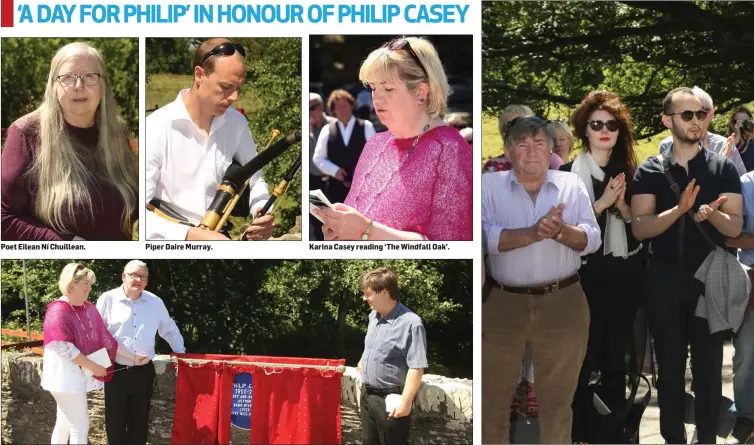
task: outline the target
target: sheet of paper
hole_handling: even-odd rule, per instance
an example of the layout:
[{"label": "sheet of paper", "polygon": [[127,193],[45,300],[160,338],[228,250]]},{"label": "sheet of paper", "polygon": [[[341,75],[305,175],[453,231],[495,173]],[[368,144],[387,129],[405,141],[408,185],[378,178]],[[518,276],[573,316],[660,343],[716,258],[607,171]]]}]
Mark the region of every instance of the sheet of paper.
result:
[{"label": "sheet of paper", "polygon": [[312,209],[325,206],[331,208],[332,208],[332,204],[330,202],[321,190],[317,189],[309,192],[309,205],[310,213],[323,223],[324,223],[322,218],[312,213]]},{"label": "sheet of paper", "polygon": [[393,409],[397,408],[401,401],[401,395],[399,394],[390,394],[385,397],[386,411],[389,413],[393,411]]},{"label": "sheet of paper", "polygon": [[[112,364],[106,349],[102,348],[103,349],[98,350],[91,354],[87,355],[87,358],[97,364],[106,368],[110,367]],[[94,374],[91,371],[85,368],[81,368],[86,376],[86,377],[90,377]]]}]

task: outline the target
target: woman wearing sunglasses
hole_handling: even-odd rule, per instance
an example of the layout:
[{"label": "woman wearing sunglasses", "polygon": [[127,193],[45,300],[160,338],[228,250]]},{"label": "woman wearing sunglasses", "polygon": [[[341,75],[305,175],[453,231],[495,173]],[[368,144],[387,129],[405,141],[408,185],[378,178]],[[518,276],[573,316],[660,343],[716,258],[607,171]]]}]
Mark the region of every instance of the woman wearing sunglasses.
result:
[{"label": "woman wearing sunglasses", "polygon": [[323,232],[326,240],[472,240],[472,151],[457,130],[446,125],[439,116],[446,106],[450,89],[441,62],[433,45],[425,39],[408,37],[392,41],[371,53],[361,67],[359,78],[372,89],[374,108],[381,122],[389,130],[373,137],[366,144],[355,170],[350,192],[344,203],[317,212],[324,220]]},{"label": "woman wearing sunglasses", "polygon": [[572,115],[575,136],[581,141],[583,149],[573,162],[563,165],[560,170],[574,172],[581,177],[587,188],[602,235],[602,248],[586,257],[586,264],[581,267],[579,274],[590,309],[590,329],[587,350],[573,402],[572,440],[576,443],[611,443],[617,431],[605,430],[605,424],[587,422],[593,404],[589,386],[591,373],[600,371],[603,402],[611,409],[619,407],[625,400],[625,356],[632,331],[632,324],[638,304],[637,292],[642,263],[637,253],[641,250],[641,245],[631,232],[630,181],[637,166],[629,111],[615,94],[603,90],[589,92]]},{"label": "woman wearing sunglasses", "polygon": [[736,146],[741,155],[743,161],[746,168],[747,172],[754,170],[754,120],[750,111],[744,107],[740,107],[730,116],[728,130],[728,134],[734,135]]},{"label": "woman wearing sunglasses", "polygon": [[62,47],[53,58],[42,103],[37,110],[21,118],[9,127],[2,155],[2,237],[3,241],[30,240],[58,241],[63,240],[131,240],[134,222],[138,219],[137,161],[129,146],[129,134],[119,117],[113,93],[108,82],[105,64],[99,51],[85,43],[75,42]]},{"label": "woman wearing sunglasses", "polygon": [[59,286],[62,296],[48,305],[43,323],[44,345],[43,368],[41,383],[42,388],[50,392],[57,403],[57,417],[51,440],[52,444],[87,444],[89,423],[86,392],[103,389],[104,383],[112,378],[112,366],[107,368],[86,357],[104,348],[111,364],[117,355],[142,365],[149,361],[148,357],[134,354],[120,346],[107,329],[95,305],[86,301],[96,278],[94,272],[80,264],[70,263],[64,267],[59,280]]}]

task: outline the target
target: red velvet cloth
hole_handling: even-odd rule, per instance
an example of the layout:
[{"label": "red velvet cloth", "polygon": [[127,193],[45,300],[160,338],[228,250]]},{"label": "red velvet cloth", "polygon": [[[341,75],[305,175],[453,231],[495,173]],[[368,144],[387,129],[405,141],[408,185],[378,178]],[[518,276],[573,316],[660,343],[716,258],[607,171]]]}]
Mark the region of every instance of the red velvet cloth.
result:
[{"label": "red velvet cloth", "polygon": [[[189,365],[179,359],[172,443],[177,444],[189,443],[200,444],[229,443],[233,384],[236,373],[251,372],[253,376],[253,396],[251,419],[251,444],[341,444],[340,399],[342,374],[332,371],[305,368],[299,369],[219,364]],[[278,357],[193,354],[173,354],[179,358],[231,361],[330,366],[334,368],[345,364],[345,360],[336,360]]]}]

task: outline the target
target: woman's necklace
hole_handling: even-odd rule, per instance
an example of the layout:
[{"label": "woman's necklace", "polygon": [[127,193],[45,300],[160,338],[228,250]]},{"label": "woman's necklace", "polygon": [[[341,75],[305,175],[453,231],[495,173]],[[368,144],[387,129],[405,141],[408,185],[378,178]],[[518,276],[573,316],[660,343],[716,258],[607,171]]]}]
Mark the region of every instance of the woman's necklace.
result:
[{"label": "woman's necklace", "polygon": [[[421,137],[431,126],[431,122],[424,126],[420,134],[416,138],[409,149],[390,176],[383,184],[374,196],[372,200],[366,208],[361,213],[365,215],[368,212],[379,197],[385,188],[407,160],[419,142]],[[390,143],[395,138],[391,135],[384,145],[382,150],[376,160],[367,171],[364,176],[364,181],[369,176],[376,165],[378,164]],[[357,193],[354,202],[357,208],[363,188],[363,185]]]},{"label": "woman's necklace", "polygon": [[80,324],[85,335],[87,339],[87,340],[91,341],[92,339],[90,336],[89,332],[93,332],[94,331],[90,316],[89,315],[88,310],[87,312],[85,307],[84,309],[88,322],[90,330],[91,331],[87,331],[85,326],[83,322],[79,316],[76,310],[70,301],[68,301],[68,303],[71,307],[74,312],[75,315]]}]

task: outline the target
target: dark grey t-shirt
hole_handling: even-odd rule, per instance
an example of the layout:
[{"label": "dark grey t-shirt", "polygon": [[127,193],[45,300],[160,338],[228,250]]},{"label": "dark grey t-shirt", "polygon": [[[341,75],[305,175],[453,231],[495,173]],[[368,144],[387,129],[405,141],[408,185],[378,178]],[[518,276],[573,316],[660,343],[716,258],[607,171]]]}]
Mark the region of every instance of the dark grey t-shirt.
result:
[{"label": "dark grey t-shirt", "polygon": [[394,310],[384,318],[378,312],[372,311],[369,316],[369,323],[365,341],[365,348],[361,359],[362,367],[362,379],[365,384],[376,389],[388,389],[403,386],[408,370],[412,368],[424,368],[428,367],[426,355],[427,346],[425,329],[420,317],[399,302]]}]

